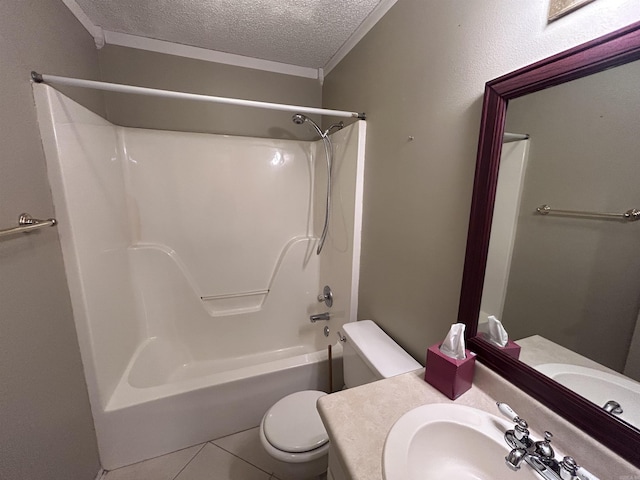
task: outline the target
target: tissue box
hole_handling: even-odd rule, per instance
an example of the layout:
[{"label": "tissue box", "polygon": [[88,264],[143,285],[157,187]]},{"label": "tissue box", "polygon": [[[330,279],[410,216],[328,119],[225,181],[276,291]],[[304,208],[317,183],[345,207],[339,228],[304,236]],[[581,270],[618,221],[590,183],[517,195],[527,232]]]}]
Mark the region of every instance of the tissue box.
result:
[{"label": "tissue box", "polygon": [[499,347],[502,351],[518,360],[520,354],[521,348],[518,344],[511,340],[508,340],[507,344],[503,347]]},{"label": "tissue box", "polygon": [[465,350],[466,358],[462,360],[453,359],[443,354],[439,348],[441,344],[437,344],[432,346],[427,350],[425,380],[449,398],[454,400],[471,388],[474,373],[475,361],[475,354],[469,350]]},{"label": "tissue box", "polygon": [[511,340],[508,340],[506,346],[502,347],[493,343],[489,341],[486,334],[484,334],[484,339],[488,342],[493,346],[499,349],[508,355],[518,359],[520,354],[521,348],[518,344]]}]

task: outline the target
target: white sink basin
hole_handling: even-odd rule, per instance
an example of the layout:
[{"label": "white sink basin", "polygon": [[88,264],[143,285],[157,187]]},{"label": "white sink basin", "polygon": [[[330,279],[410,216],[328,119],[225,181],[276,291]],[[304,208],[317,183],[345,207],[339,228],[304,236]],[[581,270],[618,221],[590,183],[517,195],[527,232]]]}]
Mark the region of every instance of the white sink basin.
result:
[{"label": "white sink basin", "polygon": [[590,368],[567,364],[550,363],[536,366],[537,370],[601,407],[611,400],[618,402],[623,409],[623,413],[615,416],[635,426],[640,428],[640,383],[631,380],[626,378]]},{"label": "white sink basin", "polygon": [[483,411],[466,406],[451,404],[433,404],[422,406],[408,412],[397,421],[389,432],[385,443],[383,455],[383,473],[385,480],[491,480],[495,479],[536,480],[540,479],[528,465],[523,465],[520,471],[515,472],[506,467],[504,457],[510,451],[504,440],[504,432],[513,427],[511,423]]}]

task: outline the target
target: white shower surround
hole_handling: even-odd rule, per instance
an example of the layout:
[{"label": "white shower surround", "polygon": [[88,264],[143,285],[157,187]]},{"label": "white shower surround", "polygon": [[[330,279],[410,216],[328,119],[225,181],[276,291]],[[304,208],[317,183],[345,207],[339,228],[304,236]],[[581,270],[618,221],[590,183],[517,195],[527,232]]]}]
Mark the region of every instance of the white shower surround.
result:
[{"label": "white shower surround", "polygon": [[[347,321],[356,320],[365,124],[361,121],[332,135],[336,151],[331,232],[322,256],[315,256],[316,233],[322,229],[325,176],[324,156],[311,160],[316,151],[323,152],[321,143],[147,130],[117,127],[45,85],[33,85],[75,319],[103,467],[111,469],[258,425],[263,413],[282,396],[301,389],[327,388],[326,346],[336,340],[335,332]],[[325,310],[316,297],[326,283],[336,292],[329,339],[322,335],[323,324],[310,324],[308,316]]]}]

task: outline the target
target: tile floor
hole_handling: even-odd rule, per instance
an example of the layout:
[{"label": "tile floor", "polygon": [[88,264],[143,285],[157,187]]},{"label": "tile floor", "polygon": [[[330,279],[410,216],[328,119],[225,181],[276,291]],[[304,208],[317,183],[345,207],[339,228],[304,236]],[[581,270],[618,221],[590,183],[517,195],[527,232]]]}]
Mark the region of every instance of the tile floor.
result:
[{"label": "tile floor", "polygon": [[245,431],[135,464],[108,472],[101,480],[281,480],[278,475],[281,470],[279,462],[271,458],[263,449],[259,440],[259,428],[255,428]]}]

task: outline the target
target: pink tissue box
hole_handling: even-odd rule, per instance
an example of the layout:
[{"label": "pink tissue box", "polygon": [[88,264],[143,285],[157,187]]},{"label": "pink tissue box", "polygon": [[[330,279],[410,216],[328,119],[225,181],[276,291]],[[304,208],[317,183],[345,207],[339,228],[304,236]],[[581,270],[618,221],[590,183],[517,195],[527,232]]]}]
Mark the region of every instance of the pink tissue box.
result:
[{"label": "pink tissue box", "polygon": [[441,344],[437,344],[428,348],[426,362],[425,381],[433,386],[449,398],[454,400],[471,387],[474,374],[475,360],[475,354],[469,350],[465,350],[466,358],[462,360],[453,359],[445,355],[439,350]]},{"label": "pink tissue box", "polygon": [[508,340],[507,344],[503,347],[499,347],[502,351],[518,360],[520,354],[521,348],[518,344],[511,340]]},{"label": "pink tissue box", "polygon": [[508,355],[518,359],[520,354],[521,348],[518,344],[511,340],[508,340],[507,344],[503,348],[487,340],[491,345],[499,349]]}]

